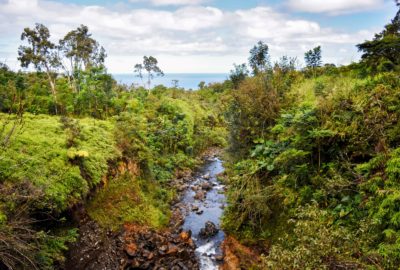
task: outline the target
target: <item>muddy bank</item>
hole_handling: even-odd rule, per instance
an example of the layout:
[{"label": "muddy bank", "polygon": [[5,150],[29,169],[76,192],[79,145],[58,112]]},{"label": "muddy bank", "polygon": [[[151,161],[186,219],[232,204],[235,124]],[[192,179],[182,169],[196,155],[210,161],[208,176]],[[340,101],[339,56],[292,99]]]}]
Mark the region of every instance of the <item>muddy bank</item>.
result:
[{"label": "muddy bank", "polygon": [[221,247],[224,255],[224,260],[222,265],[220,266],[220,270],[231,270],[252,269],[260,269],[258,267],[261,261],[260,258],[260,253],[255,250],[241,244],[234,237],[230,236],[226,236],[226,237]]},{"label": "muddy bank", "polygon": [[77,242],[70,245],[69,250],[66,256],[67,260],[63,269],[68,270],[76,269],[77,270],[98,270],[121,269],[121,258],[125,257],[123,250],[123,239],[120,232],[114,232],[105,230],[99,227],[99,226],[96,222],[91,220],[87,217],[81,223],[79,227],[79,238]]}]

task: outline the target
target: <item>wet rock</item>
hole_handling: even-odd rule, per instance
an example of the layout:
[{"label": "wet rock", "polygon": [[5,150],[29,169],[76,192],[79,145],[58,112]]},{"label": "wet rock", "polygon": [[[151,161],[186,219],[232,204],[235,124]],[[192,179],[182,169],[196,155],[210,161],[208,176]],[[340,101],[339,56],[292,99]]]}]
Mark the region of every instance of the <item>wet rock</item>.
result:
[{"label": "wet rock", "polygon": [[173,254],[176,254],[178,251],[178,247],[176,245],[172,244],[168,244],[168,251],[165,253],[169,255]]},{"label": "wet rock", "polygon": [[133,259],[131,263],[131,267],[136,268],[138,268],[141,264],[137,259]]},{"label": "wet rock", "polygon": [[222,255],[215,255],[215,257],[214,257],[216,261],[220,262],[224,260],[224,256]]},{"label": "wet rock", "polygon": [[192,232],[190,230],[188,231],[184,231],[179,234],[180,239],[184,241],[187,241],[192,238],[191,237]]},{"label": "wet rock", "polygon": [[177,189],[180,193],[181,192],[187,189],[188,185],[184,184],[181,184],[177,185]]},{"label": "wet rock", "polygon": [[195,214],[199,215],[203,214],[204,211],[203,210],[199,210],[195,212],[197,213]]},{"label": "wet rock", "polygon": [[203,174],[202,178],[207,180],[210,179],[210,174],[208,173],[204,175]]},{"label": "wet rock", "polygon": [[148,262],[144,262],[140,267],[142,269],[150,269],[151,267],[152,262],[150,261],[146,261]]},{"label": "wet rock", "polygon": [[155,254],[153,252],[149,252],[148,256],[147,254],[147,259],[150,260],[152,260],[155,256]]},{"label": "wet rock", "polygon": [[178,264],[182,270],[188,270],[188,268],[181,262],[178,263]]},{"label": "wet rock", "polygon": [[176,216],[174,220],[173,225],[176,228],[178,228],[184,224],[184,217],[180,216]]},{"label": "wet rock", "polygon": [[192,211],[198,211],[199,209],[200,208],[196,205],[193,205],[192,207]]},{"label": "wet rock", "polygon": [[160,247],[159,250],[159,251],[164,252],[166,252],[168,250],[168,246],[166,245],[164,245]]},{"label": "wet rock", "polygon": [[188,246],[191,248],[195,249],[196,248],[196,244],[194,243],[193,239],[190,238],[188,241]]},{"label": "wet rock", "polygon": [[212,189],[212,187],[210,183],[208,182],[204,182],[201,184],[201,188],[204,190],[208,191]]},{"label": "wet rock", "polygon": [[199,235],[202,238],[209,238],[216,235],[217,234],[219,230],[216,225],[212,222],[211,221],[207,221],[205,224],[205,227],[200,230]]},{"label": "wet rock", "polygon": [[205,198],[205,192],[200,190],[201,191],[197,191],[194,197],[194,199],[199,200],[204,200]]},{"label": "wet rock", "polygon": [[126,245],[125,250],[129,256],[135,256],[135,255],[137,251],[137,245],[133,243],[129,243],[131,244]]}]

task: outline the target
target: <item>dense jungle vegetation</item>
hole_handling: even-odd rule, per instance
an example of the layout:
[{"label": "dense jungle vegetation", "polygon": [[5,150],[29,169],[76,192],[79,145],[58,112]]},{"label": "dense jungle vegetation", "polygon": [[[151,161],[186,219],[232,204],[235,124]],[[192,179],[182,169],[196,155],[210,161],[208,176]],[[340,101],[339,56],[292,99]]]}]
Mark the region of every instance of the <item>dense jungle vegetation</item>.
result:
[{"label": "dense jungle vegetation", "polygon": [[305,54],[307,68],[299,73],[295,68],[293,59],[284,58],[273,66],[268,63],[268,47],[261,42],[252,50],[250,60],[253,76],[247,76],[243,65],[237,66],[232,74],[241,81],[231,93],[232,101],[228,110],[230,137],[231,159],[228,194],[230,202],[224,218],[225,229],[240,238],[243,242],[261,247],[264,251],[262,268],[269,269],[398,269],[400,265],[400,194],[399,190],[400,164],[400,10],[393,20],[371,40],[357,45],[363,54],[361,62],[341,67],[321,63],[321,47],[316,47]]},{"label": "dense jungle vegetation", "polygon": [[226,82],[200,86],[200,90],[194,91],[150,85],[154,76],[162,75],[155,57],[144,57],[143,63],[135,66],[135,72],[147,81],[143,87],[117,84],[104,65],[106,53],[83,25],[69,33],[57,44],[51,43],[49,30],[42,24],[24,30],[21,39],[27,43],[19,48],[19,58],[22,67],[34,67],[34,72],[13,71],[1,63],[0,71],[0,269],[53,269],[61,267],[69,243],[75,241],[79,233],[72,221],[72,211],[84,204],[90,217],[105,228],[117,230],[127,221],[162,229],[169,221],[169,206],[176,192],[169,184],[178,171],[193,168],[200,153],[210,147],[226,147],[227,191],[229,203],[224,216],[224,230],[246,244],[254,246],[263,252],[262,265],[245,265],[244,268],[283,269],[397,269],[400,265],[400,55],[400,10],[394,19],[371,40],[357,45],[363,55],[359,63],[339,67],[321,62],[323,48],[317,47],[305,53],[306,68],[298,69],[297,60],[285,56],[275,63],[271,63],[267,44],[260,41],[250,51],[249,64],[235,65]]}]

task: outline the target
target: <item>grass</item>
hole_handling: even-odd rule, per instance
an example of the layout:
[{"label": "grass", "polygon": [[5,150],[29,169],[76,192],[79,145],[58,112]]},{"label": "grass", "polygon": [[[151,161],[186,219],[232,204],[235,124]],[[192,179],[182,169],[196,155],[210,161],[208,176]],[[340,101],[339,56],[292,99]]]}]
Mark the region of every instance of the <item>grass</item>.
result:
[{"label": "grass", "polygon": [[168,191],[162,188],[157,184],[151,181],[138,178],[128,173],[126,173],[112,181],[98,192],[93,200],[88,204],[87,209],[90,217],[99,222],[102,227],[118,230],[125,222],[133,222],[138,224],[145,225],[155,228],[160,228],[166,225],[169,219],[169,206],[168,202],[172,197],[172,191]]}]

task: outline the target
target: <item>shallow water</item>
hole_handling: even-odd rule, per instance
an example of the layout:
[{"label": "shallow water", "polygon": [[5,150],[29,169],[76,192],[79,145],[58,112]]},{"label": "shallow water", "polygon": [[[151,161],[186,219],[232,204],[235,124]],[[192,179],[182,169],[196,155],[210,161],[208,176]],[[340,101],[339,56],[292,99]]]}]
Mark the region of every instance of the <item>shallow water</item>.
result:
[{"label": "shallow water", "polygon": [[[189,206],[189,210],[194,205],[199,207],[199,210],[205,211],[200,215],[193,211],[190,211],[186,217],[183,226],[183,230],[192,230],[192,237],[197,246],[196,253],[199,258],[200,264],[200,269],[207,270],[218,269],[218,264],[214,257],[221,254],[220,246],[224,238],[224,234],[222,230],[219,230],[218,234],[208,239],[201,239],[198,235],[201,229],[204,228],[206,222],[209,221],[220,227],[220,219],[222,215],[226,199],[224,193],[224,186],[217,179],[218,174],[224,171],[221,160],[217,158],[212,158],[205,163],[199,171],[198,175],[192,183],[190,187],[186,192],[182,202]],[[191,188],[207,181],[212,185],[212,189],[206,193],[206,198],[202,201],[194,199],[195,193]],[[209,175],[209,179],[202,178],[205,175]]]}]

